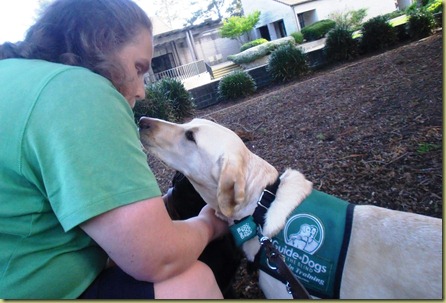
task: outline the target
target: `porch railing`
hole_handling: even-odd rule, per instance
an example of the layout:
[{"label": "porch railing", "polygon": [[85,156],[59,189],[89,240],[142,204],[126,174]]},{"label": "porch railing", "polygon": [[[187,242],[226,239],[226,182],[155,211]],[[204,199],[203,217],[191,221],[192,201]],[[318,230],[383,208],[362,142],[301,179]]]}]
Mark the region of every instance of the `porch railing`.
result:
[{"label": "porch railing", "polygon": [[205,60],[202,60],[191,63],[180,66],[154,74],[154,79],[148,79],[152,82],[159,80],[163,78],[173,78],[182,81],[184,80],[208,71],[207,64],[203,61]]}]

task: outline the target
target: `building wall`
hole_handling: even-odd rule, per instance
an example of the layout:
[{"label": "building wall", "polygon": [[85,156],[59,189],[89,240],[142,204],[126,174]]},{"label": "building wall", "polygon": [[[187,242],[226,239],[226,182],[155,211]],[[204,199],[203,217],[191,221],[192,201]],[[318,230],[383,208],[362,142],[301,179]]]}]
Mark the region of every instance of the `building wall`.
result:
[{"label": "building wall", "polygon": [[331,13],[339,13],[366,8],[367,10],[367,15],[364,21],[377,16],[395,11],[395,0],[363,0],[359,1],[351,0],[324,0],[320,1],[314,1],[318,3],[317,11],[319,19],[327,19]]},{"label": "building wall", "polygon": [[[293,7],[283,4],[273,0],[241,0],[245,15],[247,15],[257,10],[261,12],[260,20],[256,26],[257,29],[266,25],[270,30],[271,39],[274,40],[276,36],[272,31],[269,25],[283,18],[287,34],[288,35],[301,29],[297,18],[297,14],[304,13],[304,18],[306,26],[323,19],[328,19],[330,14],[346,12],[363,8],[368,8],[365,20],[373,17],[391,12],[395,10],[395,0],[321,0],[307,1]],[[259,39],[259,31],[255,29],[254,34]]]},{"label": "building wall", "polygon": [[[294,17],[294,13],[291,7],[271,0],[259,0],[261,1],[253,0],[241,0],[245,16],[246,15],[250,14],[257,10],[261,12],[260,19],[256,26],[258,28],[263,26],[267,26],[270,28],[270,24],[276,21],[283,19],[287,33],[288,35],[292,33],[297,27],[296,21]],[[261,37],[259,31],[254,31],[251,37],[252,39],[256,39]],[[277,39],[276,35],[270,29],[271,40]]]},{"label": "building wall", "polygon": [[199,60],[204,60],[208,64],[212,66],[226,61],[228,56],[234,54],[238,53],[240,49],[240,43],[236,40],[225,38],[220,37],[218,27],[210,30],[200,33],[194,37],[196,48],[197,55]]},{"label": "building wall", "polygon": [[220,37],[219,32],[222,23],[213,26],[203,27],[191,30],[176,31],[161,37],[155,37],[155,45],[154,58],[171,53],[175,61],[171,63],[175,67],[198,61],[203,60],[210,66],[218,64],[227,61],[227,56],[240,52],[240,43],[236,40]]}]

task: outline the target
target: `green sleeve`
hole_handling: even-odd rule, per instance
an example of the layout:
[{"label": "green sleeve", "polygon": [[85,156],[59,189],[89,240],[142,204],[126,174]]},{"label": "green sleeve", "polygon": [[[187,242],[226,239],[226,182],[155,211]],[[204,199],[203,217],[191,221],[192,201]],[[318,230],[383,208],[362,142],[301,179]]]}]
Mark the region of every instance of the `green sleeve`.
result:
[{"label": "green sleeve", "polygon": [[142,151],[137,130],[131,109],[127,102],[105,78],[81,68],[73,68],[62,72],[49,81],[41,92],[30,115],[24,134],[24,153],[22,171],[39,189],[50,202],[52,209],[66,231],[95,216],[117,207],[160,195],[161,193],[154,176],[147,164],[146,156]]}]

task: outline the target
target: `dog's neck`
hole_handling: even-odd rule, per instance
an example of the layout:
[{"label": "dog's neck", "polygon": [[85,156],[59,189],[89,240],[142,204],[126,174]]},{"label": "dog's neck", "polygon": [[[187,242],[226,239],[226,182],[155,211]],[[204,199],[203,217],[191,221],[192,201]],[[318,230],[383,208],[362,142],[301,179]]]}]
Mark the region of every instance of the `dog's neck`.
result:
[{"label": "dog's neck", "polygon": [[[263,235],[270,238],[276,235],[285,225],[289,215],[312,191],[312,183],[306,179],[301,173],[296,170],[287,169],[280,177],[281,183],[276,193],[276,197],[267,211],[264,218]],[[257,203],[264,189],[275,182],[279,175],[276,169],[264,160],[259,158],[262,162],[261,167],[253,167],[248,174],[247,183],[248,184],[246,202],[244,209],[236,214],[238,220],[247,216],[251,216],[257,207]],[[255,256],[260,248],[259,239],[256,237],[244,243],[242,247],[249,261],[253,261]],[[254,165],[256,161],[253,161]]]},{"label": "dog's neck", "polygon": [[248,171],[246,177],[246,187],[245,194],[246,192],[245,200],[240,210],[232,219],[235,220],[239,220],[245,217],[253,214],[255,209],[257,206],[257,202],[261,195],[264,189],[269,185],[274,183],[277,179],[279,175],[278,171],[270,164],[256,155],[251,153],[251,159],[249,163]]}]

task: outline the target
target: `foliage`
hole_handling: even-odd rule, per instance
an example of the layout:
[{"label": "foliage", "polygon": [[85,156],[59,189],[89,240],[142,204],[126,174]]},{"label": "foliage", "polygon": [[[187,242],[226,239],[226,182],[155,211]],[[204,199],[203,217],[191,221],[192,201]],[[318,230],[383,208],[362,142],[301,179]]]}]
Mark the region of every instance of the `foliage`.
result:
[{"label": "foliage", "polygon": [[232,0],[231,5],[227,8],[226,13],[230,16],[242,16],[243,14],[243,6],[241,0]]},{"label": "foliage", "polygon": [[421,9],[413,12],[409,15],[409,20],[407,29],[409,36],[413,39],[420,39],[429,36],[432,32],[435,26],[435,21],[432,13],[429,12],[425,9]]},{"label": "foliage", "polygon": [[244,44],[242,46],[240,49],[240,52],[242,52],[247,49],[257,46],[264,43],[268,42],[269,41],[263,38],[259,38],[261,39],[257,39]]},{"label": "foliage", "polygon": [[395,10],[395,11],[382,15],[383,16],[388,20],[394,19],[401,16],[405,15],[405,11],[401,10]]},{"label": "foliage", "polygon": [[264,43],[246,50],[238,54],[228,56],[228,60],[229,60],[237,64],[246,64],[254,61],[270,54],[280,46],[286,44],[294,44],[294,40],[291,36]]},{"label": "foliage", "polygon": [[286,44],[281,46],[276,50],[272,53],[268,62],[267,69],[273,80],[278,81],[285,82],[290,80],[295,79],[304,74],[310,69],[306,60],[306,56],[300,48],[296,48],[293,44]]},{"label": "foliage", "polygon": [[423,0],[420,6],[418,2],[419,1],[416,1],[406,9],[406,14],[410,15],[410,14],[415,12],[420,9],[426,9],[433,14],[436,13],[442,12],[443,4],[443,0]]},{"label": "foliage", "polygon": [[360,47],[362,51],[366,52],[378,50],[384,50],[395,44],[397,41],[397,36],[396,32],[392,26],[388,23],[386,18],[382,16],[378,16],[373,18],[372,18],[365,22],[362,27],[362,38],[360,43]]},{"label": "foliage", "polygon": [[219,98],[226,100],[231,99],[235,99],[248,96],[254,93],[257,89],[255,81],[246,71],[236,70],[224,76],[220,81],[218,87],[218,92]]},{"label": "foliage", "polygon": [[354,10],[343,13],[334,13],[330,15],[330,18],[335,21],[336,25],[337,25],[343,28],[349,29],[353,31],[360,29],[364,18],[367,16],[367,9],[363,8],[362,9]]},{"label": "foliage", "polygon": [[302,33],[300,32],[294,32],[289,35],[294,38],[296,44],[302,44],[304,42],[304,38]]},{"label": "foliage", "polygon": [[[204,20],[211,19],[215,16],[220,20],[227,16],[241,16],[242,12],[241,0],[208,0],[204,1],[192,1],[191,4],[192,6],[201,4],[206,3],[205,7],[201,7],[197,9],[192,13],[192,17],[186,20],[186,25],[192,25],[197,24],[204,21]],[[226,11],[223,10],[226,6]]]},{"label": "foliage", "polygon": [[226,38],[235,39],[242,43],[242,38],[241,38],[244,34],[248,34],[254,27],[258,23],[260,16],[260,11],[256,11],[246,16],[233,16],[223,21],[223,25],[220,29],[220,37]]},{"label": "foliage", "polygon": [[176,21],[180,19],[180,17],[178,17],[182,14],[179,12],[179,7],[176,2],[178,2],[175,0],[155,0],[153,6],[157,7],[157,11],[155,13],[160,19],[172,28],[175,22]]},{"label": "foliage", "polygon": [[324,19],[325,20],[321,20],[303,28],[301,31],[306,41],[312,41],[320,39],[324,37],[328,32],[328,31],[334,27],[336,23],[332,20]]},{"label": "foliage", "polygon": [[185,118],[193,115],[195,106],[194,105],[192,97],[181,82],[175,79],[169,78],[165,78],[147,86],[145,100],[137,101],[134,108],[134,115],[137,122],[142,116],[148,116],[175,122],[182,122]]},{"label": "foliage", "polygon": [[430,143],[424,142],[422,142],[418,144],[418,148],[417,151],[419,154],[423,154],[440,149],[441,149],[441,145],[437,144]]},{"label": "foliage", "polygon": [[324,49],[325,57],[330,61],[342,61],[352,59],[358,55],[358,42],[353,37],[353,31],[349,28],[347,24],[336,25],[333,29],[329,31]]},{"label": "foliage", "polygon": [[194,108],[195,108],[191,94],[189,93],[181,82],[175,79],[169,78],[165,78],[157,82],[160,87],[160,90],[164,93],[168,100],[173,110],[174,121],[180,121],[184,120],[184,118],[192,116],[194,113]]},{"label": "foliage", "polygon": [[174,121],[173,114],[173,110],[171,107],[167,98],[159,88],[156,84],[152,84],[146,88],[146,95],[144,100],[140,100],[136,102],[133,109],[135,121],[139,121],[139,119],[143,116],[153,117],[170,121]]},{"label": "foliage", "polygon": [[426,6],[426,10],[431,13],[433,14],[442,12],[443,10],[443,0],[430,0],[427,4]]}]

